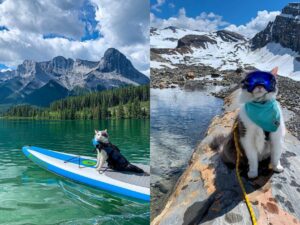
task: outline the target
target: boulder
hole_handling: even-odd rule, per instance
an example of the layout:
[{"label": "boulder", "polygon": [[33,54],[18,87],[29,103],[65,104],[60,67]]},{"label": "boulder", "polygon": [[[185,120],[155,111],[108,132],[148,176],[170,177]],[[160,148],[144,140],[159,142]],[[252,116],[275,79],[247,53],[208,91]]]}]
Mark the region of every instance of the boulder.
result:
[{"label": "boulder", "polygon": [[159,84],[159,88],[162,89],[166,88],[167,86],[165,82],[160,82]]},{"label": "boulder", "polygon": [[221,76],[220,74],[216,73],[212,73],[211,76],[213,78],[217,78]]},{"label": "boulder", "polygon": [[190,71],[185,75],[186,80],[187,79],[190,80],[195,78],[195,76],[194,72]]}]

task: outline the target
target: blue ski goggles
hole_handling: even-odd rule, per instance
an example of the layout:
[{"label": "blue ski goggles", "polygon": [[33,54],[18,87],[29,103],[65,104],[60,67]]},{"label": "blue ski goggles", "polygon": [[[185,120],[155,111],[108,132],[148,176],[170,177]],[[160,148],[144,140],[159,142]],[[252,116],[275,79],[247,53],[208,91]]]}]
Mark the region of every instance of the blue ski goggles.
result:
[{"label": "blue ski goggles", "polygon": [[256,71],[248,74],[242,82],[242,88],[247,90],[248,92],[252,92],[255,88],[255,87],[260,85],[262,86],[269,92],[275,91],[276,87],[276,80],[274,75],[268,72]]}]

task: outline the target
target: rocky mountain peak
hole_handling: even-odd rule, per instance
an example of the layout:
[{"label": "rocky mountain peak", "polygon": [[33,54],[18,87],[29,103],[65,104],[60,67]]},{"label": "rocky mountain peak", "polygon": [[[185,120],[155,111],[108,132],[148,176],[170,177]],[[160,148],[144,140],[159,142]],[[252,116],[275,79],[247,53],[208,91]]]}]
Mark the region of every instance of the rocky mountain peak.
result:
[{"label": "rocky mountain peak", "polygon": [[169,27],[165,27],[164,30],[170,30],[174,33],[176,33],[178,28],[174,26],[167,26]]},{"label": "rocky mountain peak", "polygon": [[114,48],[110,48],[106,50],[104,54],[103,59],[107,61],[113,61],[126,59],[126,56],[121,53],[121,52]]},{"label": "rocky mountain peak", "polygon": [[22,64],[18,65],[17,70],[16,70],[18,74],[24,74],[28,75],[34,72],[35,71],[36,63],[35,61],[31,60],[24,60]]},{"label": "rocky mountain peak", "polygon": [[131,62],[127,59],[125,55],[124,55],[116,49],[114,48],[108,48],[104,54],[104,55],[99,64],[98,70],[102,72],[112,72],[123,73],[123,70],[129,67],[133,67],[132,66]]},{"label": "rocky mountain peak", "polygon": [[74,60],[69,58],[69,59],[64,58],[66,57],[61,56],[57,56],[53,58],[50,63],[52,68],[54,72],[61,73],[72,68],[74,63]]},{"label": "rocky mountain peak", "polygon": [[68,61],[67,60],[65,57],[61,56],[57,56],[52,59],[53,62]]},{"label": "rocky mountain peak", "polygon": [[137,70],[136,70],[132,64],[126,57],[126,56],[116,49],[114,48],[109,48],[105,53],[98,66],[97,71],[103,73],[115,73],[121,75],[126,78],[133,80],[133,81],[138,83],[143,84],[149,83],[149,78],[144,75]]},{"label": "rocky mountain peak", "polygon": [[220,30],[216,32],[217,36],[221,37],[222,40],[228,42],[232,42],[245,41],[246,39],[241,35],[235,32],[230,31],[226,30]]},{"label": "rocky mountain peak", "polygon": [[298,19],[300,19],[299,14],[300,16],[300,2],[296,3],[290,3],[286,6],[283,8],[282,13],[282,14],[286,14],[289,15],[296,17],[298,16]]},{"label": "rocky mountain peak", "polygon": [[189,47],[204,48],[205,50],[206,46],[206,43],[217,44],[217,42],[209,37],[205,35],[186,35],[178,40],[178,43],[176,48]]},{"label": "rocky mountain peak", "polygon": [[90,61],[88,60],[76,59],[74,63],[74,67],[86,67],[90,69],[93,68],[94,68],[100,63],[97,61]]},{"label": "rocky mountain peak", "polygon": [[25,59],[22,64],[22,65],[27,66],[29,66],[35,64],[35,61],[27,59]]},{"label": "rocky mountain peak", "polygon": [[270,22],[265,29],[254,36],[251,41],[251,45],[253,50],[263,47],[271,42],[279,43],[284,47],[289,48],[295,51],[300,53],[300,38],[299,40],[300,32],[300,3],[290,3],[284,7],[280,15],[276,16],[274,22]]}]

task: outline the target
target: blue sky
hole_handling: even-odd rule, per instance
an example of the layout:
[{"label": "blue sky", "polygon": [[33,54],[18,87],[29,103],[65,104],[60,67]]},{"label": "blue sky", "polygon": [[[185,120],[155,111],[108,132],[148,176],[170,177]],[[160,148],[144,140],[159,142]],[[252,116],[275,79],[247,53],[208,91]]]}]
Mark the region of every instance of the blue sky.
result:
[{"label": "blue sky", "polygon": [[206,32],[212,32],[217,30],[224,29],[236,32],[246,37],[251,38],[257,33],[264,29],[270,21],[274,21],[277,15],[279,14],[283,7],[287,5],[290,2],[286,0],[254,0],[250,1],[234,0],[165,0],[150,0],[151,4],[150,23],[152,27],[161,28],[169,26],[175,26],[175,27]]},{"label": "blue sky", "polygon": [[147,74],[150,72],[149,65],[149,4],[148,0],[80,0],[73,1],[67,0],[46,0],[40,1],[24,0],[20,1],[8,0],[0,0],[0,70],[8,68],[14,68],[26,59],[37,61],[43,61],[50,60],[54,57],[59,55],[69,58],[77,58],[95,61],[99,61],[107,49],[111,47],[116,48],[127,56],[132,62],[137,69]]},{"label": "blue sky", "polygon": [[0,64],[0,70],[7,69],[8,69],[10,68],[4,65],[5,64]]},{"label": "blue sky", "polygon": [[[187,17],[195,17],[204,12],[208,13],[212,12],[223,17],[223,20],[232,24],[239,25],[245,24],[251,20],[251,18],[256,17],[258,11],[264,11],[262,10],[273,11],[279,11],[286,5],[292,1],[282,0],[251,0],[246,1],[242,0],[185,0],[166,0],[165,3],[158,7],[159,10],[154,10],[152,7],[151,12],[157,17],[166,19],[177,14],[180,8],[185,8]],[[151,6],[157,4],[157,0],[151,0]]]}]

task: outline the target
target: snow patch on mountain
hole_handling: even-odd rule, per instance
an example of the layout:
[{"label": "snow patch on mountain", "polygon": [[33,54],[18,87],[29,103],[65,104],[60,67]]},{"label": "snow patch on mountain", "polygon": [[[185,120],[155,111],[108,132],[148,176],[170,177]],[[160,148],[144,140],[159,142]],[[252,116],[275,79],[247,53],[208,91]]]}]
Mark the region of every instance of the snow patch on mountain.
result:
[{"label": "snow patch on mountain", "polygon": [[263,70],[270,70],[276,66],[278,66],[280,75],[288,77],[295,80],[300,81],[300,62],[296,59],[300,54],[290,49],[282,47],[279,43],[269,43],[264,47],[251,52],[247,56],[244,60],[246,60],[257,68]]}]

